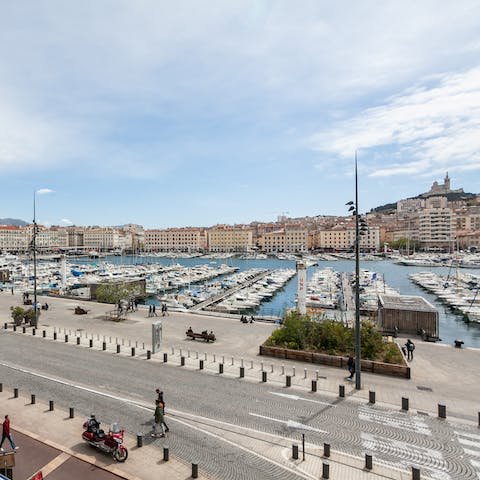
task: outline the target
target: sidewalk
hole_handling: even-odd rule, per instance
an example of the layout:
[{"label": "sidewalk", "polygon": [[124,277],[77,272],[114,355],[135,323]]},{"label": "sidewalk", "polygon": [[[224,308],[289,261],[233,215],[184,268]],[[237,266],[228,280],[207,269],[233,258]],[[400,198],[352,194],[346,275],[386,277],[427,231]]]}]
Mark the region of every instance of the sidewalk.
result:
[{"label": "sidewalk", "polygon": [[[42,458],[36,464],[46,478],[54,478],[54,472],[72,458],[86,462],[121,478],[131,480],[157,480],[162,477],[174,480],[184,480],[191,477],[191,465],[187,465],[177,460],[170,451],[170,461],[163,462],[163,450],[157,446],[147,444],[138,449],[136,438],[130,435],[125,435],[124,442],[128,449],[129,455],[125,463],[116,463],[111,456],[98,451],[94,449],[81,439],[83,421],[88,415],[75,411],[75,419],[69,419],[69,412],[59,410],[49,411],[49,406],[41,403],[31,404],[30,399],[20,396],[14,399],[11,392],[6,392],[4,386],[4,390],[0,395],[0,411],[3,415],[8,413],[11,420],[12,435],[19,448],[16,455],[16,463],[30,461],[23,456],[36,456]],[[47,446],[48,453],[39,454],[35,453],[32,441],[28,441],[30,448],[21,441],[21,435],[25,435]],[[22,479],[15,474],[15,480],[27,480],[30,476]],[[207,479],[203,475],[199,466],[199,478]],[[74,478],[73,472],[69,472],[69,478]],[[10,447],[6,440],[5,451]],[[16,436],[16,432],[22,434]]]}]

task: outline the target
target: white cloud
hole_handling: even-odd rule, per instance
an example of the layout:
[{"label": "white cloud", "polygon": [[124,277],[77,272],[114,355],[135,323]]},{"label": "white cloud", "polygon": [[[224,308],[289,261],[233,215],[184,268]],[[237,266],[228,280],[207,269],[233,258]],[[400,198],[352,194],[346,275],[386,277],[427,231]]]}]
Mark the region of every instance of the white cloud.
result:
[{"label": "white cloud", "polygon": [[66,218],[60,220],[61,225],[68,226],[73,225],[73,223],[70,219]]},{"label": "white cloud", "polygon": [[[480,66],[461,73],[450,73],[438,76],[434,85],[426,86],[421,85],[388,99],[384,105],[366,109],[349,120],[338,123],[328,130],[310,137],[311,144],[314,149],[331,153],[351,159],[356,148],[362,150],[365,158],[379,150],[384,153],[383,161],[371,163],[370,177],[381,177],[405,174],[413,174],[432,173],[432,170],[480,170]],[[392,150],[400,154],[404,161],[399,162],[397,157],[392,163],[388,159]]]},{"label": "white cloud", "polygon": [[52,193],[54,192],[54,190],[47,188],[41,188],[43,189],[36,190],[36,194],[40,195]]}]

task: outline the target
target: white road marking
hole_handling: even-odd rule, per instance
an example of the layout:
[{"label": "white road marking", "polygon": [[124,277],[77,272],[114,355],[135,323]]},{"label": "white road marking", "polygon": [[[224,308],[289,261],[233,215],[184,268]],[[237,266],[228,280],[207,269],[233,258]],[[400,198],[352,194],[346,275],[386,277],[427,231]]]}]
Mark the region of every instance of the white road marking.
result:
[{"label": "white road marking", "polygon": [[293,400],[297,400],[296,401],[300,400],[308,402],[320,404],[325,405],[336,408],[336,405],[333,405],[332,403],[315,400],[302,397],[295,395],[287,394],[276,392],[269,392],[270,394],[279,396]]},{"label": "white road marking", "polygon": [[471,456],[479,457],[480,459],[480,451],[472,450],[465,448],[463,448],[463,451],[467,454]]},{"label": "white road marking", "polygon": [[262,415],[249,412],[249,415],[269,420],[278,423],[285,424],[287,427],[312,431],[319,433],[329,433],[327,432],[295,421],[289,420],[284,420]]},{"label": "white road marking", "polygon": [[[454,433],[457,435],[464,437],[475,439],[479,441],[480,442],[480,435],[468,432],[464,432],[456,431]],[[480,446],[480,443],[479,443],[476,444]]]},{"label": "white road marking", "polygon": [[359,419],[362,420],[405,430],[412,431],[426,435],[431,436],[431,432],[428,426],[421,417],[403,414],[396,412],[373,410],[371,408],[364,406],[359,406]]}]

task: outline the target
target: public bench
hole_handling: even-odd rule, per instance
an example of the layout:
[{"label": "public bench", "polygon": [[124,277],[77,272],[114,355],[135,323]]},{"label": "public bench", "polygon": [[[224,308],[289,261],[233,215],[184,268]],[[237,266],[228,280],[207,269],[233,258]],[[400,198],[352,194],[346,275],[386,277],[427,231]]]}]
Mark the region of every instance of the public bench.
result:
[{"label": "public bench", "polygon": [[197,338],[206,340],[206,342],[212,341],[212,342],[216,340],[216,338],[213,332],[208,333],[207,331],[204,331],[200,333],[196,332],[191,331],[193,330],[187,330],[185,335],[193,340],[197,339]]}]

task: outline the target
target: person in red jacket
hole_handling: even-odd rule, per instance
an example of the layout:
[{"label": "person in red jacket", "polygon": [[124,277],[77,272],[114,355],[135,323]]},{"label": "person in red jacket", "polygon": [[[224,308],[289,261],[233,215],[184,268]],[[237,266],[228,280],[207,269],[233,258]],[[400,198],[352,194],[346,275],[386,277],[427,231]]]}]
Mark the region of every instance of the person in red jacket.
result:
[{"label": "person in red jacket", "polygon": [[6,439],[8,439],[10,443],[13,450],[17,450],[18,448],[15,444],[11,435],[10,430],[10,420],[8,416],[9,415],[5,415],[5,419],[3,423],[3,426],[2,439],[0,443],[0,451],[5,451],[2,447],[3,443]]}]

